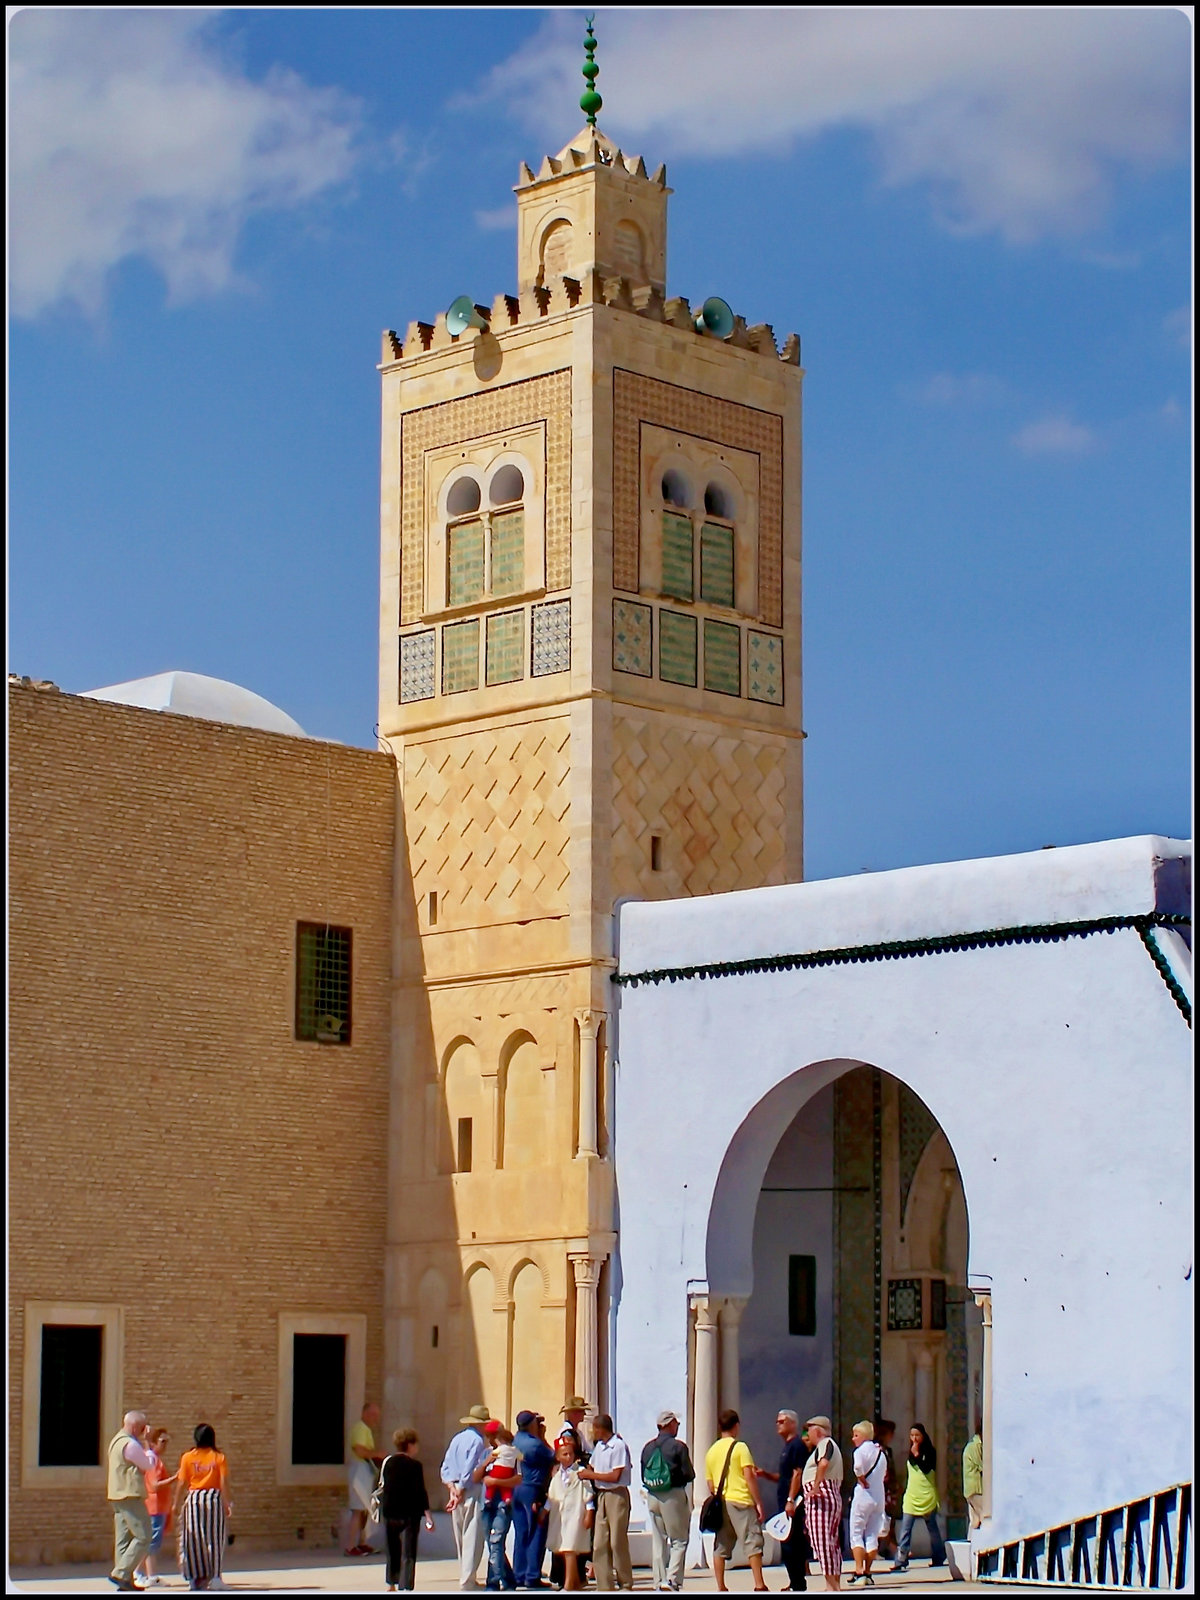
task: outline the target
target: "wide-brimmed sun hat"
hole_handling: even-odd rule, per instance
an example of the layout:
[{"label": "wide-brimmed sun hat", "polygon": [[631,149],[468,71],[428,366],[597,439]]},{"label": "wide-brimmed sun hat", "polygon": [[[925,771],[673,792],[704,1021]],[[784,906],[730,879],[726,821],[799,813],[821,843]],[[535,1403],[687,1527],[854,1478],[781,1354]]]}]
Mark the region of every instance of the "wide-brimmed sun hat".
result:
[{"label": "wide-brimmed sun hat", "polygon": [[588,1410],[588,1402],[581,1396],[575,1395],[568,1398],[561,1409],[562,1413],[572,1410]]},{"label": "wide-brimmed sun hat", "polygon": [[478,1404],[471,1407],[467,1415],[460,1418],[460,1425],[469,1426],[485,1424],[491,1420],[490,1410],[484,1404]]}]

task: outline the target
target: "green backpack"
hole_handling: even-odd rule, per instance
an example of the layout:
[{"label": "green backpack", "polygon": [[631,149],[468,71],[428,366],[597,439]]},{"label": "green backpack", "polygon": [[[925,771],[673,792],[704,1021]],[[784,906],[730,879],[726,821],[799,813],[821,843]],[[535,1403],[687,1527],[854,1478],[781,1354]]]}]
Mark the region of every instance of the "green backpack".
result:
[{"label": "green backpack", "polygon": [[656,1444],[645,1464],[642,1475],[645,1488],[652,1493],[661,1493],[671,1488],[671,1470],[659,1446]]}]

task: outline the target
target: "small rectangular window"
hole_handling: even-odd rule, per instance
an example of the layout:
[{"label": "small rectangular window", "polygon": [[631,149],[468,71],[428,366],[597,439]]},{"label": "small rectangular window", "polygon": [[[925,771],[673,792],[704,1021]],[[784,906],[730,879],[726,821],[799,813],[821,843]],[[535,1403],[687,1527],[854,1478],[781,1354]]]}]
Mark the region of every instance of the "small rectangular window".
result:
[{"label": "small rectangular window", "polygon": [[448,597],[450,606],[472,604],[483,597],[485,583],[485,533],[483,521],[476,519],[450,527],[448,531],[448,550],[449,572]]},{"label": "small rectangular window", "polygon": [[694,597],[694,534],[690,518],[665,510],[662,515],[662,594],[690,602]]},{"label": "small rectangular window", "polygon": [[789,1334],[795,1336],[816,1336],[817,1327],[816,1284],[816,1257],[811,1255],[790,1255],[789,1259],[788,1302]]},{"label": "small rectangular window", "polygon": [[296,1002],[295,1035],[298,1040],[314,1040],[321,1043],[349,1045],[351,1040],[352,954],[352,930],[323,924],[301,923],[297,925]]},{"label": "small rectangular window", "polygon": [[708,603],[733,607],[735,602],[734,563],[734,533],[732,528],[706,522],[701,529],[701,599]]},{"label": "small rectangular window", "polygon": [[430,927],[436,926],[438,921],[438,895],[437,891],[431,891],[428,896],[428,923]]},{"label": "small rectangular window", "polygon": [[345,1457],[346,1336],[338,1334],[296,1334],[293,1338],[292,1416],[292,1465],[332,1465],[342,1463]]},{"label": "small rectangular window", "polygon": [[41,1379],[39,1425],[38,1465],[42,1467],[98,1466],[101,1460],[101,1411],[103,1344],[103,1325],[41,1325]]},{"label": "small rectangular window", "polygon": [[662,870],[662,838],[658,836],[651,836],[650,846],[651,870],[656,872]]},{"label": "small rectangular window", "polygon": [[471,1118],[459,1118],[457,1126],[457,1171],[462,1172],[470,1172],[472,1168],[472,1155],[473,1123]]}]

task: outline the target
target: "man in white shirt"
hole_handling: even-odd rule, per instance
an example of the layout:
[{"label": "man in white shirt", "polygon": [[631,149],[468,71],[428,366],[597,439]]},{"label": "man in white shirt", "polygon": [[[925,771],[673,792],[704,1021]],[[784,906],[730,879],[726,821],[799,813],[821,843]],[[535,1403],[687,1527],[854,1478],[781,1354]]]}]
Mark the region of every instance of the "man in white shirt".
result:
[{"label": "man in white shirt", "polygon": [[628,1532],[630,1516],[631,1453],[626,1443],[614,1430],[611,1416],[601,1413],[595,1418],[592,1431],[595,1440],[589,1465],[581,1469],[578,1476],[593,1483],[596,1491],[593,1556],[596,1586],[599,1591],[634,1588]]},{"label": "man in white shirt", "polygon": [[483,1551],[483,1526],[481,1514],[482,1486],[475,1481],[475,1471],[489,1455],[489,1447],[483,1436],[484,1427],[491,1419],[487,1407],[481,1404],[471,1407],[468,1414],[460,1419],[461,1429],[450,1441],[440,1471],[440,1476],[449,1493],[447,1503],[460,1564],[460,1590],[478,1588],[477,1570]]},{"label": "man in white shirt", "polygon": [[872,1563],[878,1552],[878,1541],[883,1528],[885,1496],[884,1482],[887,1469],[886,1454],[882,1447],[875,1444],[873,1423],[863,1420],[852,1428],[852,1440],[854,1447],[853,1466],[856,1482],[850,1509],[850,1538],[856,1573],[847,1580],[850,1585],[862,1580],[866,1586],[875,1586],[870,1571]]}]

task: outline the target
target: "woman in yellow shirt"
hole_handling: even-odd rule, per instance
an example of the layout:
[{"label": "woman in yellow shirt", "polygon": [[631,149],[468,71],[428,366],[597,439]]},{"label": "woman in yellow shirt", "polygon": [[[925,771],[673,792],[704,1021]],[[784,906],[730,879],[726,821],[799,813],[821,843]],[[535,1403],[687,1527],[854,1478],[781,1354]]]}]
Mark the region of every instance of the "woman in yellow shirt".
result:
[{"label": "woman in yellow shirt", "polygon": [[176,1524],[180,1531],[180,1557],[183,1574],[192,1590],[224,1587],[221,1577],[226,1533],[226,1521],[232,1510],[228,1494],[228,1471],[225,1454],[216,1448],[214,1429],[209,1424],[199,1424],[193,1432],[195,1448],[182,1456],[177,1473],[174,1508]]},{"label": "woman in yellow shirt", "polygon": [[937,1515],[940,1505],[936,1482],[936,1451],[923,1425],[916,1423],[910,1430],[909,1452],[905,1462],[907,1475],[901,1515],[897,1555],[892,1571],[902,1571],[907,1568],[913,1527],[918,1518],[925,1522],[929,1532],[932,1559],[931,1565],[935,1567],[945,1565],[945,1547]]}]

